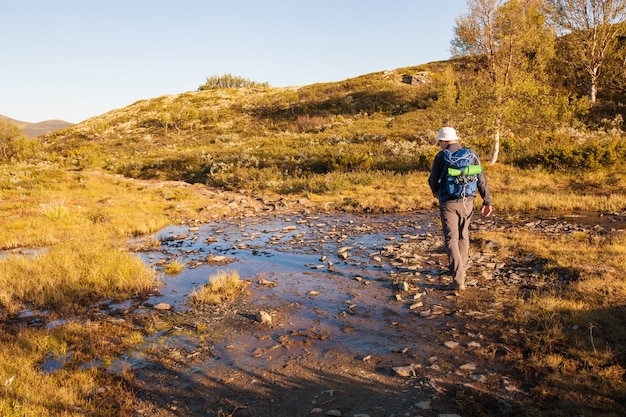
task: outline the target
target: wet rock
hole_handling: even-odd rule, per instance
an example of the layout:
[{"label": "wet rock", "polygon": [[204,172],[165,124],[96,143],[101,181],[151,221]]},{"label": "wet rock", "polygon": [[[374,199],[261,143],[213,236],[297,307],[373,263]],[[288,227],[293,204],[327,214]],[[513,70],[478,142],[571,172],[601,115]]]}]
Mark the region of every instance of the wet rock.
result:
[{"label": "wet rock", "polygon": [[502,399],[499,399],[498,401],[498,405],[503,412],[511,412],[513,409],[512,405]]},{"label": "wet rock", "polygon": [[397,367],[393,367],[392,369],[398,376],[405,377],[411,377],[416,375],[416,374],[415,370],[417,366],[414,364],[410,364],[412,365]]},{"label": "wet rock", "polygon": [[164,311],[171,310],[171,305],[167,303],[162,302],[157,304],[153,307],[155,310]]},{"label": "wet rock", "polygon": [[485,375],[479,374],[474,374],[470,376],[470,379],[475,382],[484,383],[488,382],[487,381],[487,377],[486,379]]},{"label": "wet rock", "polygon": [[276,282],[268,280],[264,277],[259,277],[258,281],[256,282],[260,285],[261,285],[269,287],[274,287],[277,285]]},{"label": "wet rock", "polygon": [[417,407],[423,410],[427,410],[431,409],[431,401],[429,400],[424,400],[426,401],[421,401],[416,404]]},{"label": "wet rock", "polygon": [[206,262],[210,265],[226,265],[230,263],[234,262],[235,259],[231,257],[221,256],[223,255],[219,255],[215,256],[209,256],[206,260]]},{"label": "wet rock", "polygon": [[263,325],[271,325],[272,323],[272,319],[270,314],[264,311],[259,311],[256,315],[256,320]]},{"label": "wet rock", "polygon": [[169,236],[162,239],[162,242],[170,242],[184,240],[188,238],[188,234],[179,234],[181,235]]}]

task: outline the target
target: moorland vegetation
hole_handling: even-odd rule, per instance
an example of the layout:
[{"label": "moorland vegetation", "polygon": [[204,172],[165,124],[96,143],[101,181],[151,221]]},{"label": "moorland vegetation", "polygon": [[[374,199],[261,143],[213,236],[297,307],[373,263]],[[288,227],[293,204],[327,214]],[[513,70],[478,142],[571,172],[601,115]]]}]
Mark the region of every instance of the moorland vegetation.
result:
[{"label": "moorland vegetation", "polygon": [[[161,277],[129,252],[129,239],[153,233],[165,226],[183,220],[208,221],[223,214],[204,210],[208,203],[196,187],[209,187],[246,195],[305,199],[312,207],[355,212],[407,212],[435,207],[425,181],[436,150],[433,140],[439,127],[451,124],[482,157],[491,186],[496,215],[511,219],[531,210],[618,212],[626,211],[626,143],[623,132],[625,106],[623,22],[601,21],[593,28],[575,28],[545,9],[547,1],[513,0],[504,2],[470,1],[470,10],[457,21],[453,59],[363,75],[341,81],[294,87],[275,88],[232,75],[210,76],[196,91],[143,100],[35,139],[24,138],[9,122],[0,121],[0,225],[0,312],[3,330],[0,337],[0,414],[8,416],[37,415],[112,415],[133,401],[123,382],[91,369],[68,368],[43,376],[38,367],[50,353],[59,355],[71,348],[76,364],[94,357],[111,358],[143,337],[131,327],[116,322],[85,320],[51,328],[14,327],[11,323],[22,311],[47,311],[50,319],[78,313],[97,301],[123,299],[158,288]],[[513,256],[541,258],[546,280],[577,276],[571,285],[556,286],[521,297],[509,320],[527,330],[528,372],[542,372],[559,389],[594,385],[594,401],[611,411],[624,404],[626,268],[626,237],[619,233],[550,240],[544,237],[484,231],[476,235],[476,241],[497,240]],[[590,66],[588,39],[601,28],[609,32],[600,67]],[[567,332],[573,321],[590,325],[590,336],[584,341]],[[479,9],[489,2],[500,6],[492,9]],[[482,11],[496,18],[485,21]],[[158,323],[145,325],[156,331]],[[106,384],[106,393],[95,391]]]}]

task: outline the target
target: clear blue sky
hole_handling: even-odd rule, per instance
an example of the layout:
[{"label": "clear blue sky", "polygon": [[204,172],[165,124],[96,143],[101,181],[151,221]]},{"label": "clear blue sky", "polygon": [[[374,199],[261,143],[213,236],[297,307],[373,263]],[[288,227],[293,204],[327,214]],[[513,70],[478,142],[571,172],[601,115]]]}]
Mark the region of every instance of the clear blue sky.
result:
[{"label": "clear blue sky", "polygon": [[0,0],[0,114],[22,121],[31,122],[59,119],[74,123],[129,105],[139,100],[196,90],[211,75],[232,74],[274,86],[297,86],[343,80],[365,74],[449,59],[455,19],[466,12],[466,0],[212,0]]}]

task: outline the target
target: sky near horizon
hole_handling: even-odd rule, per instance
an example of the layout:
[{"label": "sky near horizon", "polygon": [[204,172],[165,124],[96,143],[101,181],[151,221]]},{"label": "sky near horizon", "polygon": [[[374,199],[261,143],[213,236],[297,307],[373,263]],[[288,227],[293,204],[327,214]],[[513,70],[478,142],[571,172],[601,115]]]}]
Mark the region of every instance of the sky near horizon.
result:
[{"label": "sky near horizon", "polygon": [[31,123],[55,119],[76,123],[141,100],[196,90],[209,76],[231,74],[259,82],[267,82],[273,87],[310,85],[315,83],[340,81],[366,74],[449,59],[455,19],[467,11],[466,0],[312,0],[176,0],[0,0],[0,39],[3,58],[0,67],[0,115]]}]

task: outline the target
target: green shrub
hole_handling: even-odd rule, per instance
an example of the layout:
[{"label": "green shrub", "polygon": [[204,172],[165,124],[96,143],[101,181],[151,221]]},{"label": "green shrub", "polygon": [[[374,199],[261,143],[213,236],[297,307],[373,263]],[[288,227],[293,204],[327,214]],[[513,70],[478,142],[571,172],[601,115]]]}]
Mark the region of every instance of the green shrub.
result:
[{"label": "green shrub", "polygon": [[542,166],[548,169],[559,170],[598,170],[604,168],[611,168],[622,165],[624,160],[626,160],[626,140],[619,138],[613,138],[611,139],[595,139],[581,145],[574,142],[566,145],[555,146],[535,155],[522,162],[525,165],[531,165]]},{"label": "green shrub", "polygon": [[216,89],[233,88],[256,87],[269,87],[268,82],[261,83],[252,81],[246,78],[229,74],[222,75],[213,75],[209,77],[206,77],[206,82],[198,87],[198,91]]}]

